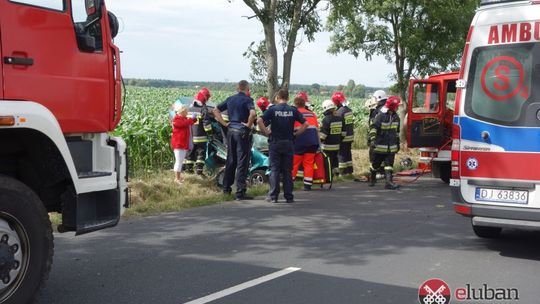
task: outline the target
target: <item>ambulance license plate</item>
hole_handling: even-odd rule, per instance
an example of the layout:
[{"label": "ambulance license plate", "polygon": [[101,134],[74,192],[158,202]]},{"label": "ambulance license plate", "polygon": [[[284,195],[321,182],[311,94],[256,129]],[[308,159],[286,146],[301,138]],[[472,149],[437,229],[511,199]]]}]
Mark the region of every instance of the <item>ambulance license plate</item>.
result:
[{"label": "ambulance license plate", "polygon": [[529,192],[525,190],[513,190],[501,189],[483,188],[477,187],[475,194],[475,199],[478,201],[484,201],[504,203],[523,204],[528,204],[528,198]]}]

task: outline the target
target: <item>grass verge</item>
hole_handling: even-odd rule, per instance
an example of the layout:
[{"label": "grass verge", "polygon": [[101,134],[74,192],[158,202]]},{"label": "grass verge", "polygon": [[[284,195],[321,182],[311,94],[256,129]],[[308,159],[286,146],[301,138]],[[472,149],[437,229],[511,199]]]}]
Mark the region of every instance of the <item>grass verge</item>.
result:
[{"label": "grass verge", "polygon": [[[125,211],[124,217],[130,217],[147,216],[162,213],[180,211],[184,209],[214,204],[234,200],[234,195],[224,195],[219,187],[217,187],[213,178],[209,177],[201,178],[200,176],[184,174],[185,182],[180,186],[173,182],[173,172],[169,171],[160,171],[158,172],[146,172],[141,176],[134,178],[130,181],[131,195],[131,207]],[[356,177],[366,176],[368,174],[370,165],[367,149],[353,150],[353,160],[355,176],[341,176],[335,179],[335,182],[349,181]],[[396,172],[402,169],[399,164],[402,158],[410,157],[416,165],[418,157],[416,150],[411,150],[398,153],[396,158],[395,165]],[[268,185],[257,187],[252,187],[248,189],[248,195],[253,196],[260,196],[265,195],[268,191]],[[54,226],[56,226],[61,223],[61,215],[56,213],[51,213],[50,218]],[[301,182],[295,184],[295,190],[300,190],[303,186]]]}]

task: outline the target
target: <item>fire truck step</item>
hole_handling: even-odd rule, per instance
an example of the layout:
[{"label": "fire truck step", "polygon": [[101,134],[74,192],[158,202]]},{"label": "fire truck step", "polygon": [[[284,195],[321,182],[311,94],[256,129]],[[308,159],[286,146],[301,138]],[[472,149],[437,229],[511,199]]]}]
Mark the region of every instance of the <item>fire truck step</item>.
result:
[{"label": "fire truck step", "polygon": [[108,176],[112,175],[112,172],[100,172],[92,171],[90,172],[79,172],[78,175],[79,179],[89,178],[93,178],[100,177]]}]

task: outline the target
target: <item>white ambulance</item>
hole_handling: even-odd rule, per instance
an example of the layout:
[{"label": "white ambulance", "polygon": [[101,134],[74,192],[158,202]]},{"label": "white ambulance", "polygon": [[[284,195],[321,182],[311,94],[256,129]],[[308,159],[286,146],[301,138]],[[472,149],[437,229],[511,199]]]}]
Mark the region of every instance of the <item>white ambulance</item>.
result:
[{"label": "white ambulance", "polygon": [[450,182],[455,212],[471,218],[473,231],[480,237],[498,237],[503,228],[540,229],[540,1],[483,0],[472,22],[467,39],[458,82],[452,136],[451,178]]}]

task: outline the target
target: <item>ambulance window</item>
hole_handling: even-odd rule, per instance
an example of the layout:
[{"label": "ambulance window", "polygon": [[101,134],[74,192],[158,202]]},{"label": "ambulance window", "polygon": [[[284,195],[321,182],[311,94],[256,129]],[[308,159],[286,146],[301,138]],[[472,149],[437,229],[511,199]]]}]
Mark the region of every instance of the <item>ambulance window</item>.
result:
[{"label": "ambulance window", "polygon": [[440,93],[439,85],[435,83],[415,83],[414,87],[413,96],[413,102],[412,109],[413,113],[437,113],[439,110],[439,91]]},{"label": "ambulance window", "polygon": [[467,89],[466,112],[470,116],[489,121],[506,125],[523,125],[523,109],[532,92],[532,87],[533,51],[534,43],[499,46],[495,46],[478,48],[473,52]]},{"label": "ambulance window", "polygon": [[13,0],[10,2],[12,2],[29,5],[38,7],[43,8],[55,10],[62,11],[65,9],[64,0]]}]

